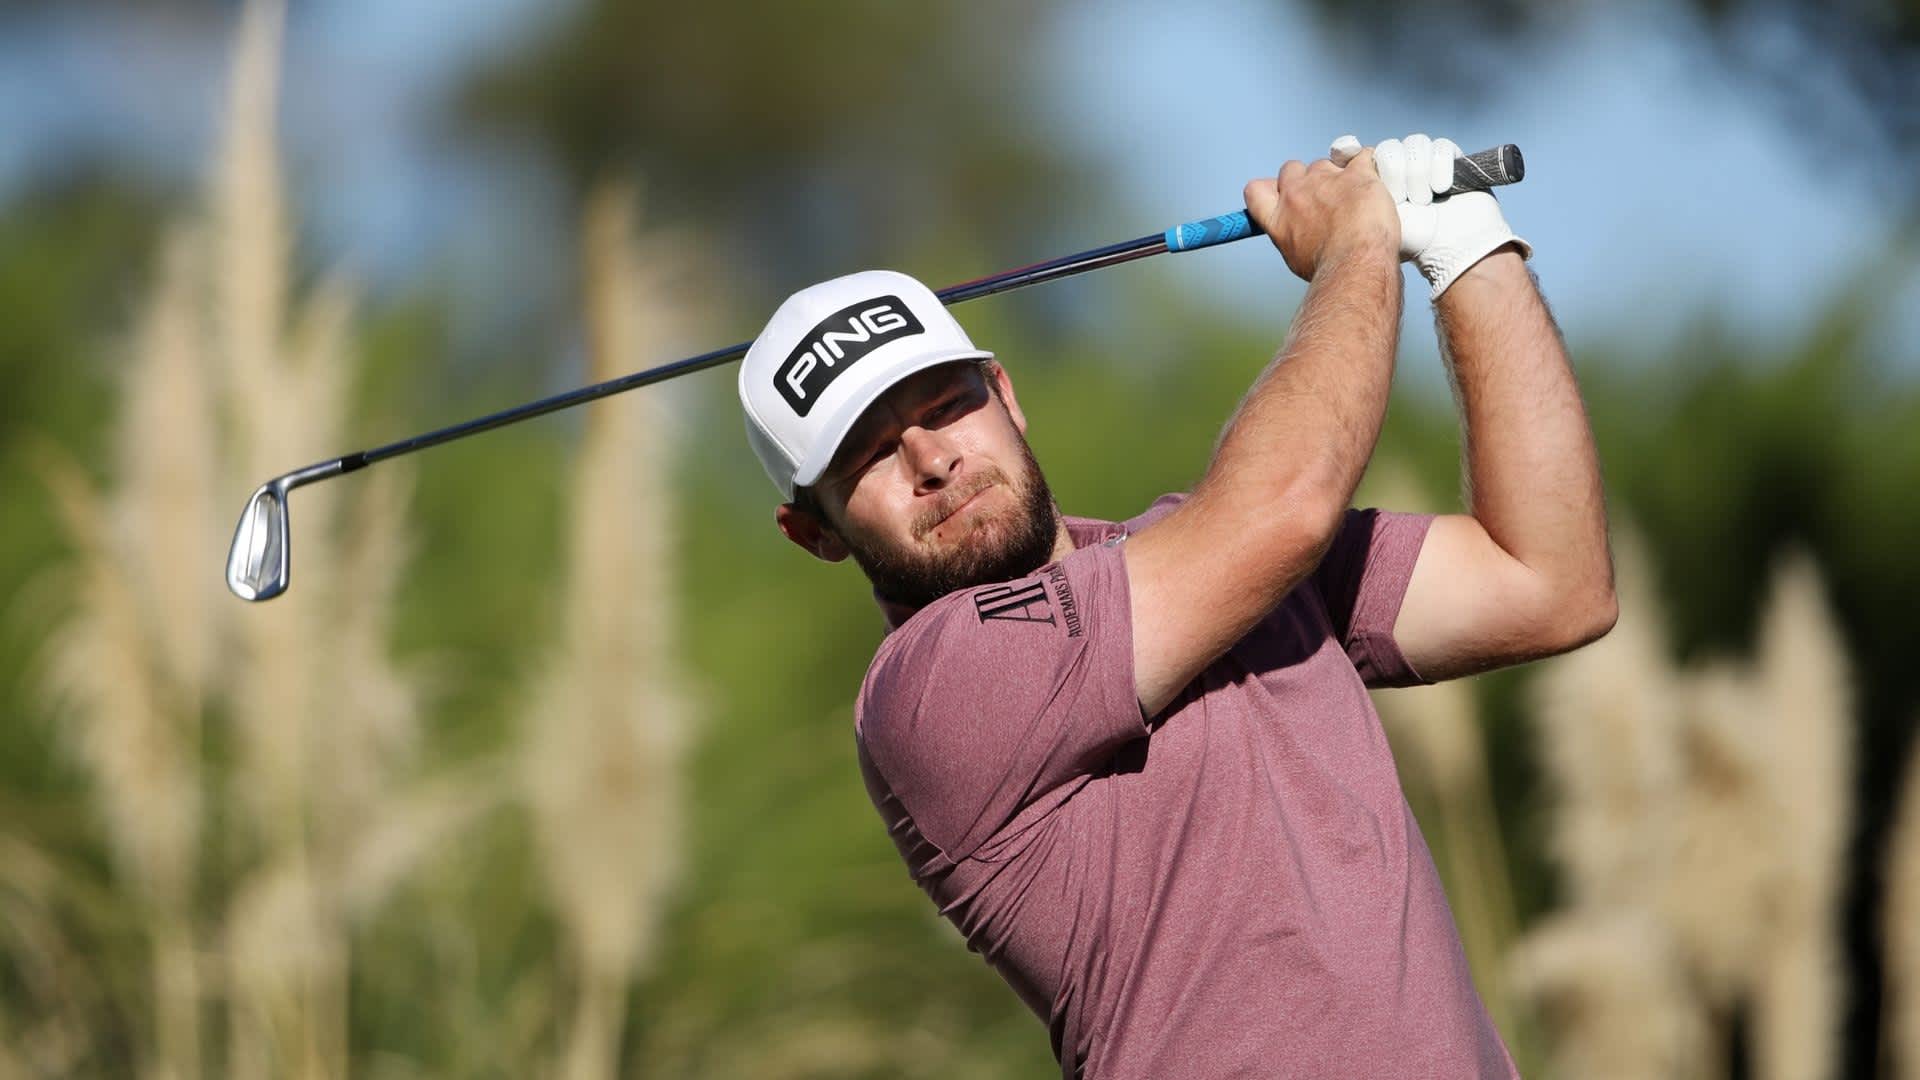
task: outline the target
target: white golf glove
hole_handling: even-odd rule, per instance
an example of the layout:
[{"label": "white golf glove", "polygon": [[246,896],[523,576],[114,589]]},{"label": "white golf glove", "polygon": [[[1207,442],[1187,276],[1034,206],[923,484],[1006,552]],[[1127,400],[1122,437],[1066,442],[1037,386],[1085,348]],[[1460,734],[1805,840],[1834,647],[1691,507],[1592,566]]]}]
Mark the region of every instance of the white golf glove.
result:
[{"label": "white golf glove", "polygon": [[[1443,196],[1454,184],[1453,159],[1464,156],[1453,141],[1414,134],[1384,141],[1375,147],[1375,162],[1382,179],[1396,203],[1401,223],[1401,259],[1412,260],[1431,285],[1431,298],[1437,300],[1460,274],[1506,243],[1516,244],[1523,258],[1531,256],[1531,246],[1512,232],[1491,193],[1471,192]],[[1330,150],[1331,161],[1343,166],[1363,148],[1355,136],[1345,135],[1335,141]]]}]

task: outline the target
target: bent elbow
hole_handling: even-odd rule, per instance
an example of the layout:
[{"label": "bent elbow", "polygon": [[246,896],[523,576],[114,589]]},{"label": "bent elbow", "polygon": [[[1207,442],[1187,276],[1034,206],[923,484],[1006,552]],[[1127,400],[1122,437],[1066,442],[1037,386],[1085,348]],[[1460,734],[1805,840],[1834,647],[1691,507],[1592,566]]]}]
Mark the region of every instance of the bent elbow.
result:
[{"label": "bent elbow", "polygon": [[1311,552],[1312,561],[1317,562],[1338,536],[1351,505],[1351,488],[1323,477],[1305,475],[1296,478],[1271,499],[1270,504],[1287,508],[1284,530],[1289,541]]},{"label": "bent elbow", "polygon": [[1344,521],[1347,505],[1339,493],[1327,486],[1298,481],[1261,488],[1246,486],[1197,489],[1187,506],[1209,513],[1211,543],[1238,552],[1247,565],[1272,568],[1281,586],[1272,598],[1274,603],[1301,577],[1310,572],[1332,545]]},{"label": "bent elbow", "polygon": [[1617,623],[1619,615],[1618,597],[1610,587],[1592,605],[1587,635],[1583,644],[1599,640],[1611,631]]},{"label": "bent elbow", "polygon": [[1599,640],[1612,630],[1618,621],[1619,611],[1617,595],[1609,584],[1580,595],[1567,604],[1562,637],[1556,652],[1570,651]]}]

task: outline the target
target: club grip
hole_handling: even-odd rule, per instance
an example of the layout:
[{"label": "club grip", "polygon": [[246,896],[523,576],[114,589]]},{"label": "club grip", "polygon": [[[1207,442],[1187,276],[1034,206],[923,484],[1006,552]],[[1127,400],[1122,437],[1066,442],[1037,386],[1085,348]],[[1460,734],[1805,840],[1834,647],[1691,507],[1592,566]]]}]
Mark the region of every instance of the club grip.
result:
[{"label": "club grip", "polygon": [[1454,186],[1445,194],[1450,195],[1470,191],[1481,191],[1522,181],[1525,174],[1524,158],[1516,144],[1506,144],[1454,159]]},{"label": "club grip", "polygon": [[[1517,145],[1506,144],[1454,159],[1454,185],[1444,195],[1452,195],[1470,191],[1483,191],[1521,181],[1526,173],[1524,159]],[[1167,230],[1165,234],[1166,247],[1169,252],[1190,251],[1243,239],[1257,232],[1243,209],[1215,217],[1181,224]]]}]

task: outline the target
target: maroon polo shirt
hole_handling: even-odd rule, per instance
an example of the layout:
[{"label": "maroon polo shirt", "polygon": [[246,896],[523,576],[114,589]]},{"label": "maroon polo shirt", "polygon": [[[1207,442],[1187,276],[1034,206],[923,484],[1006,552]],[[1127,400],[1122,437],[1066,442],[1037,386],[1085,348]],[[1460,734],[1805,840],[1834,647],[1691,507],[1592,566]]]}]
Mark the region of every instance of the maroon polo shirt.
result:
[{"label": "maroon polo shirt", "polygon": [[957,591],[915,613],[881,643],[855,708],[859,760],[870,795],[914,878],[967,940],[1045,1022],[1064,1077],[1517,1077],[1509,1056],[1477,993],[1431,857],[1407,804],[1367,687],[1421,683],[1391,633],[1430,516],[1351,510],[1323,562],[1261,624],[1189,684],[1159,716],[1143,721],[1134,685],[1130,593],[1121,543],[1179,503],[1170,495],[1127,524],[1067,518],[1076,551],[1021,580]]}]

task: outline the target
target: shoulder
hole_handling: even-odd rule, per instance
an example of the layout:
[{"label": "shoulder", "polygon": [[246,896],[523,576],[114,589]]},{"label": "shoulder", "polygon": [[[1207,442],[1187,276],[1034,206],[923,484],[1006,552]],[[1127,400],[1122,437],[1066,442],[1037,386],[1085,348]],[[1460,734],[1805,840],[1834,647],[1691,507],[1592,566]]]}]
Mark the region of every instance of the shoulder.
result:
[{"label": "shoulder", "polygon": [[1167,516],[1187,499],[1188,495],[1184,492],[1162,494],[1145,511],[1123,523],[1129,534],[1140,531]]}]

